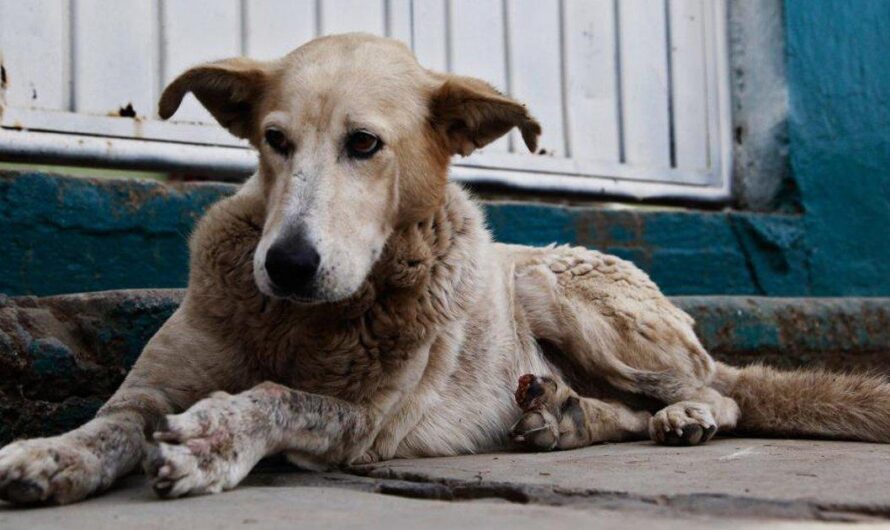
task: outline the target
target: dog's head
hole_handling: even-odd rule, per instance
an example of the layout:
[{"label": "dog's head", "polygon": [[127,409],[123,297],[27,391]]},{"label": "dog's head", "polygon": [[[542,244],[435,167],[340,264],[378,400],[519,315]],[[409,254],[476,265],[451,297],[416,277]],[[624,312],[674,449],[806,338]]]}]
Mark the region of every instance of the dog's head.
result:
[{"label": "dog's head", "polygon": [[337,301],[349,297],[360,288],[394,230],[428,219],[442,203],[451,155],[466,155],[518,127],[529,149],[534,150],[541,128],[522,105],[502,95],[484,81],[432,72],[421,67],[407,47],[397,41],[361,34],[349,34],[315,39],[276,62],[263,62],[239,58],[199,65],[183,73],[164,90],[158,107],[161,118],[172,117],[186,94],[191,91],[210,113],[234,135],[246,139],[259,151],[259,171],[254,178],[266,202],[266,219],[254,259],[254,276],[259,289],[267,295],[305,302]]}]

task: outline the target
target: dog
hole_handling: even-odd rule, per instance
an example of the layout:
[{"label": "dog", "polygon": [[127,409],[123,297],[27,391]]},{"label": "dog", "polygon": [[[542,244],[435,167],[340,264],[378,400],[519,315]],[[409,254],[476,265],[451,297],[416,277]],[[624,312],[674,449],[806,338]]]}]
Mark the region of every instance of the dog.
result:
[{"label": "dog", "polygon": [[542,129],[525,107],[477,79],[429,71],[399,42],[361,33],[318,38],[273,63],[237,58],[195,66],[175,79],[161,94],[159,115],[169,119],[189,92],[233,135],[248,140],[258,153],[259,169],[235,194],[211,207],[190,238],[190,278],[184,301],[148,344],[118,391],[88,424],[61,436],[18,441],[0,449],[0,498],[13,503],[70,503],[100,492],[142,463],[154,491],[165,498],[233,489],[263,457],[279,453],[301,468],[318,469],[397,458],[454,455],[518,447],[543,451],[650,438],[659,444],[705,444],[717,431],[890,442],[890,384],[878,378],[811,371],[783,372],[763,366],[733,367],[714,361],[694,335],[692,319],[669,302],[646,275],[629,262],[585,248],[558,246],[539,248],[493,243],[479,208],[467,192],[446,179],[451,158],[473,152],[516,128],[533,153]]}]

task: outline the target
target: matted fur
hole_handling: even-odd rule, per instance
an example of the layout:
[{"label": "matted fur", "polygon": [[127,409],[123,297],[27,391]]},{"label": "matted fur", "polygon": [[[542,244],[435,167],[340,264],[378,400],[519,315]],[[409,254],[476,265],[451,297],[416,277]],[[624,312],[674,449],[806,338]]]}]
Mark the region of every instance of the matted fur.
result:
[{"label": "matted fur", "polygon": [[[192,236],[189,287],[182,305],[148,344],[120,389],[88,424],[63,436],[15,442],[0,450],[0,498],[16,503],[71,502],[103,490],[142,461],[155,491],[164,498],[234,488],[263,456],[282,453],[299,466],[320,468],[399,457],[454,455],[518,446],[535,450],[566,449],[600,442],[650,438],[661,444],[705,443],[716,431],[890,441],[890,385],[880,379],[815,372],[781,372],[763,367],[734,368],[714,362],[693,332],[693,319],[671,304],[648,277],[631,263],[591,250],[570,246],[539,248],[492,243],[479,207],[466,192],[446,179],[450,155],[472,153],[516,126],[532,151],[541,128],[524,107],[481,81],[427,71],[396,41],[355,34],[317,39],[274,63],[235,59],[194,67],[174,81],[161,98],[161,115],[168,118],[191,91],[231,133],[249,139],[260,153],[260,170],[235,195],[211,207]],[[278,295],[264,267],[268,249],[295,232],[319,251],[319,266],[312,300]],[[351,158],[342,147],[355,129],[371,130],[385,143],[372,158]],[[263,139],[270,127],[287,140],[287,149],[275,151]]]}]

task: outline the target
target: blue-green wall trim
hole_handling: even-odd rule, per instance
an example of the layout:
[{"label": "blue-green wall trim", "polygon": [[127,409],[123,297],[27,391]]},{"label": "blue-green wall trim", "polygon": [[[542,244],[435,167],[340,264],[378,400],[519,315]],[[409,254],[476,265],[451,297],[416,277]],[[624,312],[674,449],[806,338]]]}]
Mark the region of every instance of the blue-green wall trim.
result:
[{"label": "blue-green wall trim", "polygon": [[[235,190],[233,186],[218,184],[165,185],[152,181],[66,178],[39,173],[0,173],[0,291],[11,295],[30,294],[46,295],[60,293],[111,289],[185,286],[187,278],[187,238],[195,221],[210,204]],[[588,207],[568,207],[518,202],[485,203],[490,228],[499,241],[544,245],[555,242],[582,244],[631,259],[647,271],[669,294],[743,294],[810,295],[806,245],[800,216],[707,212],[613,210]]]}]

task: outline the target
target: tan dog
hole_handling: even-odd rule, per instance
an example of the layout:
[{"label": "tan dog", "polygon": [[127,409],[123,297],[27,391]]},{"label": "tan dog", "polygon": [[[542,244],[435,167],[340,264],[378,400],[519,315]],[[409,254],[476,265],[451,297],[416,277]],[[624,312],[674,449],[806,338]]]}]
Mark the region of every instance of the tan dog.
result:
[{"label": "tan dog", "polygon": [[692,332],[692,319],[669,303],[645,274],[626,261],[581,248],[508,246],[492,243],[478,206],[457,186],[446,183],[450,157],[474,151],[517,127],[533,151],[541,128],[523,107],[478,80],[430,72],[419,65],[405,45],[387,39],[355,34],[318,39],[273,63],[234,59],[194,67],[167,86],[160,103],[160,116],[169,118],[189,91],[234,135],[248,139],[259,152],[259,171],[234,195],[209,210],[191,239],[191,274],[185,302],[149,343],[121,388],[90,423],[63,436],[14,442],[0,451],[0,497],[15,503],[75,501],[102,490],[143,461],[155,491],[165,498],[234,488],[263,456],[282,452],[299,465],[317,468],[400,457],[446,455],[502,449],[512,440],[534,450],[565,449],[602,442],[646,438],[671,445],[707,442],[716,430],[890,441],[890,385],[880,380],[821,373],[780,373],[764,367],[732,368],[713,361]]}]

